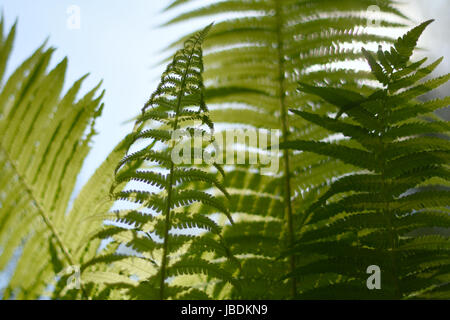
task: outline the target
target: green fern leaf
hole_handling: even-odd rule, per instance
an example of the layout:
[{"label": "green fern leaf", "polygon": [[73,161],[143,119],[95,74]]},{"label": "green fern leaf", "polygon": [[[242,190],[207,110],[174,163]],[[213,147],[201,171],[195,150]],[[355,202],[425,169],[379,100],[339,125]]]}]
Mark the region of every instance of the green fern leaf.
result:
[{"label": "green fern leaf", "polygon": [[[317,201],[313,202],[306,211],[303,228],[299,231],[297,243],[286,254],[304,257],[320,255],[296,268],[289,276],[300,280],[306,277],[318,279],[325,274],[334,275],[326,281],[302,291],[298,298],[338,298],[393,299],[431,297],[435,291],[438,297],[448,297],[450,293],[446,287],[450,267],[448,258],[449,240],[447,235],[423,235],[424,231],[439,227],[448,228],[449,213],[447,207],[450,200],[448,167],[449,157],[448,124],[438,119],[426,121],[416,117],[446,106],[447,98],[418,105],[412,100],[449,81],[448,75],[417,83],[436,68],[441,59],[427,67],[419,69],[423,62],[413,63],[409,61],[420,35],[431,21],[427,21],[397,40],[389,53],[379,51],[376,58],[366,51],[364,52],[374,75],[385,89],[375,91],[356,103],[353,109],[349,107],[360,94],[341,91],[334,96],[335,88],[315,87],[301,84],[300,90],[315,94],[340,108],[346,108],[347,118],[338,121],[309,112],[293,111],[298,115],[335,133],[341,133],[360,143],[367,150],[350,148],[327,142],[292,140],[281,147],[312,152],[332,157],[360,168],[362,172],[357,172],[337,178]],[[371,265],[378,265],[383,273],[383,290],[371,290],[365,288],[366,268]],[[369,131],[366,124],[372,124]]]},{"label": "green fern leaf", "polygon": [[[43,296],[47,286],[61,269],[81,264],[82,257],[94,254],[99,244],[94,242],[88,247],[82,241],[84,233],[101,226],[101,222],[83,230],[73,230],[74,222],[78,222],[87,212],[69,211],[70,198],[75,186],[77,175],[90,148],[89,144],[95,132],[93,126],[103,107],[100,102],[104,94],[96,95],[99,85],[78,100],[76,99],[85,76],[76,82],[65,95],[61,96],[68,59],[63,59],[52,71],[47,70],[54,49],[45,49],[45,44],[19,66],[1,86],[0,96],[0,190],[0,246],[4,248],[0,260],[0,270],[13,259],[13,252],[21,251],[21,255],[10,278],[3,298],[28,299],[35,299]],[[15,24],[6,38],[0,35],[0,75],[3,75],[13,44],[15,29]],[[4,24],[3,18],[0,23],[2,31]]]},{"label": "green fern leaf", "polygon": [[[142,110],[142,115],[137,118],[134,130],[122,142],[130,153],[121,160],[116,168],[115,181],[111,188],[111,196],[113,200],[137,204],[140,209],[121,210],[109,215],[114,224],[93,235],[93,239],[112,239],[113,243],[121,244],[136,252],[137,258],[152,262],[152,271],[145,274],[124,263],[130,256],[119,251],[93,259],[84,265],[84,274],[99,265],[112,265],[105,270],[120,270],[127,280],[118,278],[119,282],[104,283],[104,286],[112,291],[126,289],[130,297],[137,299],[164,299],[186,297],[206,298],[208,293],[197,288],[179,285],[177,279],[189,275],[199,274],[233,283],[232,276],[217,263],[209,261],[213,256],[232,258],[221,238],[221,228],[208,215],[198,210],[199,207],[207,206],[212,213],[223,213],[232,221],[226,203],[222,198],[194,188],[196,183],[202,183],[209,188],[213,187],[222,192],[226,199],[229,195],[216,173],[204,166],[184,163],[178,164],[173,161],[173,151],[178,143],[185,143],[175,140],[174,134],[178,132],[183,136],[203,135],[214,128],[204,101],[204,88],[202,76],[203,66],[201,45],[211,26],[209,26],[185,42],[184,48],[178,51],[164,73],[158,87]],[[151,139],[150,143],[138,151],[130,152],[139,142]],[[202,155],[207,144],[200,149],[192,147],[191,140],[187,140],[187,146],[195,155],[198,150]],[[149,162],[156,164],[153,170],[144,170],[144,165]],[[150,186],[152,188],[128,187],[130,183]],[[137,274],[141,276],[138,283],[130,282],[132,276]],[[148,121],[153,121],[151,129],[145,129]],[[199,125],[190,126],[193,120],[201,121]],[[224,173],[218,164],[214,164],[218,171]],[[163,147],[158,146],[155,142],[163,143]],[[187,160],[195,160],[192,156]],[[194,229],[200,227],[200,232]]]}]

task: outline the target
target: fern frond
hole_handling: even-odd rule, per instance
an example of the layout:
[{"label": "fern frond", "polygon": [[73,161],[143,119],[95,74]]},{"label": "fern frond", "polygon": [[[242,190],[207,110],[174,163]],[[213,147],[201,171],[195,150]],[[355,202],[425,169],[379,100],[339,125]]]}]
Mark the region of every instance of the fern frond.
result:
[{"label": "fern frond", "polygon": [[[61,96],[68,59],[63,59],[53,70],[47,71],[54,49],[45,49],[45,43],[20,65],[1,86],[0,95],[0,169],[0,246],[4,248],[0,260],[0,270],[13,259],[13,252],[21,252],[13,273],[9,279],[3,298],[28,299],[36,299],[43,295],[47,286],[62,269],[81,264],[84,255],[92,256],[100,243],[85,244],[81,241],[84,232],[101,226],[101,222],[81,230],[73,228],[88,212],[75,210],[68,211],[70,202],[78,174],[90,148],[91,139],[95,132],[93,128],[96,119],[101,113],[103,106],[101,102],[103,94],[98,95],[99,85],[77,100],[84,77],[77,81],[65,94]],[[0,35],[0,75],[3,75],[12,46],[15,32],[15,24],[6,38]],[[97,173],[97,180],[106,179],[104,174]],[[90,197],[98,196],[99,192],[93,192]],[[0,22],[3,31],[4,20]]]},{"label": "fern frond", "polygon": [[[178,51],[162,76],[160,84],[142,110],[141,116],[137,118],[134,130],[122,141],[130,153],[117,163],[115,180],[111,188],[112,199],[130,204],[137,204],[138,208],[132,207],[128,210],[120,210],[110,215],[112,224],[94,235],[94,239],[110,239],[114,242],[134,251],[134,257],[152,262],[152,270],[145,274],[123,263],[133,256],[117,251],[112,254],[95,258],[84,265],[84,273],[100,265],[112,265],[113,270],[118,268],[130,281],[132,276],[138,274],[143,277],[135,284],[124,279],[119,282],[104,283],[105,287],[112,290],[124,288],[133,299],[164,299],[186,297],[206,298],[208,293],[199,289],[178,285],[177,278],[187,275],[204,275],[231,283],[233,279],[229,273],[211,259],[215,257],[232,258],[221,237],[221,228],[209,215],[213,213],[223,213],[232,221],[225,200],[208,192],[195,189],[195,185],[199,183],[222,192],[225,198],[229,195],[224,185],[213,171],[203,164],[175,163],[173,153],[178,144],[185,146],[195,155],[198,151],[202,156],[209,141],[200,147],[192,145],[192,138],[197,135],[204,137],[213,127],[204,98],[202,43],[211,25],[186,41],[183,49]],[[157,163],[149,170],[141,169],[146,162]],[[131,152],[138,144],[145,141],[146,145],[139,150]],[[198,211],[198,207],[209,207],[210,214]],[[183,141],[176,140],[175,134],[188,138]],[[148,121],[152,121],[151,129],[146,129]],[[191,154],[186,160],[197,160]],[[214,164],[218,171],[223,171],[218,164]],[[192,119],[200,123],[192,126]]]},{"label": "fern frond", "polygon": [[[290,276],[301,279],[307,276],[319,279],[324,274],[333,274],[333,277],[317,286],[301,291],[299,298],[341,298],[393,299],[430,297],[435,289],[439,297],[449,297],[450,293],[446,288],[450,267],[448,258],[449,240],[446,235],[427,235],[424,230],[436,228],[448,228],[449,213],[447,207],[450,200],[448,167],[449,159],[448,124],[432,118],[425,120],[418,117],[445,106],[445,102],[430,101],[424,104],[431,107],[422,109],[413,99],[443,84],[449,79],[448,75],[419,83],[423,78],[434,70],[441,59],[427,67],[419,69],[423,62],[412,63],[410,59],[420,35],[431,21],[427,21],[397,40],[389,52],[379,51],[376,57],[364,50],[365,55],[374,75],[384,87],[364,97],[358,93],[300,84],[300,90],[316,94],[349,116],[339,121],[325,116],[319,116],[316,112],[292,111],[298,115],[333,132],[343,134],[360,143],[366,150],[345,148],[329,142],[291,140],[281,146],[329,156],[359,167],[362,171],[343,176],[333,181],[327,191],[307,209],[304,227],[300,230],[296,244],[287,254],[296,256],[321,255],[319,259],[313,260],[298,267]],[[382,274],[382,289],[369,291],[365,286],[367,277],[366,268],[371,265],[380,266]]]}]

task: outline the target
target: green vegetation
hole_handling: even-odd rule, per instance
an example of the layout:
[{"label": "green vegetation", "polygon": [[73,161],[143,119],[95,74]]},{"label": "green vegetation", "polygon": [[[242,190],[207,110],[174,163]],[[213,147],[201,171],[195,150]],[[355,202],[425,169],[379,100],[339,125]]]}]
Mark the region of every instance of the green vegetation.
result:
[{"label": "green vegetation", "polygon": [[[364,31],[367,20],[356,14],[364,11],[373,3],[364,0],[326,1],[271,0],[245,1],[225,0],[181,14],[167,24],[220,14],[240,13],[236,16],[183,37],[170,48],[182,46],[171,59],[157,88],[136,119],[134,130],[115,148],[73,201],[69,202],[103,107],[98,86],[77,100],[83,77],[62,95],[67,59],[47,72],[53,49],[39,48],[0,86],[0,271],[11,263],[16,264],[2,299],[35,299],[46,296],[56,299],[370,299],[450,299],[449,184],[449,124],[433,112],[449,105],[449,97],[424,101],[418,98],[449,81],[449,75],[426,80],[443,59],[425,66],[425,59],[415,62],[411,60],[419,38],[431,21],[419,25],[397,40]],[[280,144],[248,151],[235,144],[226,145],[244,159],[281,147],[282,151],[274,155],[280,166],[279,173],[266,173],[260,164],[224,164],[211,149],[232,124],[279,137]],[[5,37],[3,19],[0,24],[0,74],[2,78],[14,41],[15,25]],[[387,14],[405,18],[388,0],[377,3],[385,16],[379,22],[379,29],[405,26],[387,19]],[[381,271],[381,290],[367,288],[368,267],[377,266]],[[332,64],[365,60],[372,71],[339,68]],[[345,48],[350,42],[381,43],[377,52]],[[191,1],[175,0],[167,11]],[[173,159],[182,146],[184,162]]]}]

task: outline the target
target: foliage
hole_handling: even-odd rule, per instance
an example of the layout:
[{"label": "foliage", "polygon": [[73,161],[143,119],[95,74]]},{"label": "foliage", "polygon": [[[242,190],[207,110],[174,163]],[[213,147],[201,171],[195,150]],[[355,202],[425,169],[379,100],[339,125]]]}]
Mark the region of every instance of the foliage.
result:
[{"label": "foliage", "polygon": [[[448,207],[448,124],[433,113],[449,105],[449,97],[418,103],[418,98],[447,82],[449,75],[423,81],[443,59],[424,67],[425,61],[411,62],[412,53],[429,20],[398,39],[379,35],[377,31],[405,26],[390,18],[405,18],[390,0],[376,1],[382,13],[378,30],[365,28],[369,19],[364,13],[373,0],[225,0],[199,4],[195,9],[183,10],[192,0],[173,0],[166,9],[184,11],[166,24],[170,25],[196,18],[219,18],[215,25],[185,36],[168,48],[181,47],[170,60],[157,88],[137,118],[133,131],[114,149],[77,196],[73,189],[95,132],[94,126],[103,109],[98,86],[78,99],[84,76],[62,95],[67,59],[48,72],[53,49],[43,45],[0,85],[0,270],[13,269],[2,299],[34,299],[42,297],[57,299],[256,299],[353,298],[366,299],[449,298]],[[279,137],[283,148],[277,156],[281,171],[267,174],[261,164],[220,164],[211,148],[221,134],[229,148],[225,131],[216,127],[257,129],[272,137]],[[0,21],[0,80],[4,77],[15,34],[15,25],[5,37]],[[381,266],[383,290],[369,290],[366,285],[368,265]],[[230,153],[246,158],[269,151],[262,145],[249,151],[232,142]],[[372,72],[340,67],[363,59],[368,63]],[[377,53],[357,49],[355,44],[381,44]],[[385,45],[393,45],[389,52],[381,49]]]},{"label": "foliage", "polygon": [[[105,289],[125,288],[130,298],[145,299],[206,299],[209,295],[200,287],[182,285],[191,278],[198,279],[195,275],[206,276],[210,279],[232,284],[234,279],[213,260],[232,258],[221,236],[221,229],[211,217],[211,213],[223,213],[232,221],[225,203],[212,195],[198,189],[215,187],[228,197],[227,192],[217,176],[223,174],[221,166],[215,163],[216,173],[201,165],[190,164],[199,147],[202,155],[207,152],[205,143],[194,144],[194,135],[204,136],[207,130],[213,130],[213,125],[209,118],[209,112],[204,101],[204,87],[202,78],[203,66],[201,45],[210,26],[184,42],[184,48],[178,51],[164,73],[157,89],[143,109],[141,116],[137,119],[134,131],[126,137],[124,143],[129,151],[116,168],[115,182],[110,191],[114,200],[128,202],[124,209],[113,212],[114,224],[99,232],[97,237],[113,239],[109,245],[120,244],[132,249],[131,253],[116,251],[95,258],[86,264],[84,268],[100,263],[116,264],[120,261],[121,275]],[[147,187],[122,189],[117,193],[117,187],[135,181],[154,187],[157,192],[149,192]],[[186,163],[177,163],[173,157],[180,145],[186,145]],[[136,284],[129,276],[135,276],[140,281]],[[156,168],[145,169],[151,164],[157,164]],[[150,129],[145,129],[151,119]],[[179,140],[176,135],[187,138]],[[207,142],[212,142],[212,136]]]},{"label": "foliage", "polygon": [[[301,281],[306,278],[315,278],[314,285],[300,290],[298,298],[375,298],[390,299],[413,298],[449,298],[450,262],[449,258],[450,238],[435,232],[424,232],[434,228],[450,228],[450,220],[448,207],[450,196],[449,183],[450,144],[448,138],[449,124],[431,115],[434,111],[448,105],[450,97],[419,103],[414,99],[446,83],[450,78],[450,74],[426,81],[420,81],[434,70],[443,58],[423,67],[426,59],[416,62],[409,61],[421,34],[432,21],[427,21],[407,33],[396,41],[389,51],[383,51],[381,47],[376,54],[363,50],[372,72],[380,84],[380,88],[367,95],[348,90],[300,84],[300,91],[316,95],[338,108],[341,118],[299,110],[291,110],[295,114],[312,123],[333,132],[342,134],[345,138],[337,142],[326,142],[314,140],[295,140],[285,143],[284,147],[329,156],[358,167],[358,171],[340,177],[333,182],[325,193],[309,207],[302,218],[305,222],[304,227],[297,232],[296,244],[289,252],[305,261],[290,275]],[[380,266],[382,273],[382,290],[367,290],[366,283],[367,276],[366,269],[372,265]]]},{"label": "foliage", "polygon": [[[35,299],[43,295],[49,284],[66,268],[80,265],[82,261],[95,255],[99,242],[87,242],[86,236],[96,228],[101,227],[102,222],[84,224],[86,218],[93,214],[100,204],[108,203],[102,185],[111,175],[108,170],[98,171],[70,208],[71,198],[79,172],[89,149],[94,130],[95,119],[100,115],[103,107],[100,103],[103,93],[95,97],[100,85],[90,91],[77,101],[77,96],[85,76],[79,80],[61,97],[68,60],[64,58],[53,70],[47,71],[54,48],[46,49],[44,44],[16,69],[1,87],[0,100],[0,271],[11,262],[15,267],[2,298]],[[6,38],[3,33],[4,19],[0,23],[0,72],[3,77],[13,44],[16,28],[14,24]]]},{"label": "foliage", "polygon": [[[205,96],[209,105],[215,104],[210,117],[215,123],[230,124],[266,130],[278,130],[281,141],[298,138],[319,140],[328,136],[328,131],[289,114],[287,107],[311,103],[325,115],[331,108],[312,95],[302,96],[295,94],[298,80],[313,81],[344,88],[356,88],[360,83],[372,78],[371,73],[337,67],[342,62],[356,61],[363,58],[363,53],[347,43],[393,42],[391,38],[371,33],[366,29],[368,19],[364,14],[368,7],[374,4],[372,0],[320,0],[309,1],[287,0],[268,0],[246,1],[225,0],[201,5],[183,13],[169,21],[168,25],[201,17],[219,18],[205,43],[205,80],[209,85]],[[231,246],[233,253],[241,259],[242,269],[240,276],[243,290],[230,293],[233,298],[256,299],[286,299],[295,296],[298,286],[294,278],[290,283],[281,280],[282,275],[296,268],[295,256],[287,260],[279,259],[278,253],[288,246],[293,244],[295,231],[301,222],[296,219],[317,196],[332,178],[353,170],[353,166],[337,161],[331,157],[297,154],[287,151],[280,155],[280,172],[275,175],[262,174],[259,167],[235,166],[227,175],[225,183],[231,194],[231,211],[235,216],[236,224],[226,227],[224,237]],[[403,26],[386,19],[387,13],[403,17],[392,5],[392,1],[378,1],[377,5],[384,14],[378,22],[381,28]],[[179,0],[172,2],[168,9],[182,8],[193,1]],[[370,84],[360,89],[366,92],[370,90]]]}]

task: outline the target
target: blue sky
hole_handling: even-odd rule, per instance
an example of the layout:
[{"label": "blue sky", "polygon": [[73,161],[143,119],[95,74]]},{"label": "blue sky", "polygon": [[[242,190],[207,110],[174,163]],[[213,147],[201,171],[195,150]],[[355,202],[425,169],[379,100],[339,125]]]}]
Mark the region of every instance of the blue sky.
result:
[{"label": "blue sky", "polygon": [[[103,79],[103,87],[106,91],[104,112],[96,127],[99,134],[95,137],[92,151],[87,159],[78,183],[78,190],[113,148],[132,128],[132,123],[124,124],[124,121],[135,116],[155,88],[159,77],[164,67],[154,67],[163,57],[160,53],[171,41],[186,33],[186,27],[192,29],[205,25],[210,21],[199,21],[185,25],[166,28],[156,28],[170,16],[161,12],[170,0],[6,0],[0,0],[0,8],[4,14],[8,27],[19,17],[18,32],[12,57],[9,62],[9,73],[36,49],[49,36],[49,45],[57,48],[53,61],[53,66],[65,56],[69,56],[69,65],[66,83],[66,89],[78,78],[89,72],[90,76],[85,83],[84,90],[89,89]],[[403,7],[416,23],[432,17],[437,19],[424,36],[421,45],[432,49],[431,54],[438,56],[447,55],[440,73],[448,72],[449,43],[448,0],[408,0]],[[80,30],[70,30],[67,25],[70,15],[67,11],[72,4],[80,7]]]}]

